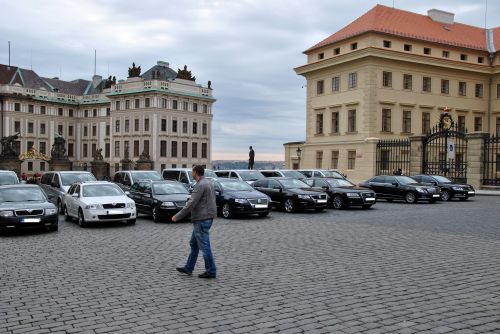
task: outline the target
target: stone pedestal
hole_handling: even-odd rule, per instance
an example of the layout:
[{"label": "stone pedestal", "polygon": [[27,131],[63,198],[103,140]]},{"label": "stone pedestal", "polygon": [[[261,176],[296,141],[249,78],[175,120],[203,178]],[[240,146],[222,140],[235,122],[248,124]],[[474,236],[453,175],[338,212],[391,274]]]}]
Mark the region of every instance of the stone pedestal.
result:
[{"label": "stone pedestal", "polygon": [[50,171],[71,171],[72,169],[72,163],[70,160],[66,159],[61,159],[63,160],[50,160],[49,163],[49,167]]},{"label": "stone pedestal", "polygon": [[121,170],[133,170],[134,168],[134,162],[131,160],[122,160],[120,161],[121,165]]},{"label": "stone pedestal", "polygon": [[154,162],[152,161],[144,161],[138,160],[135,165],[136,165],[136,170],[153,170],[154,168]]},{"label": "stone pedestal", "polygon": [[98,180],[104,180],[109,178],[109,164],[103,161],[92,161],[91,163],[91,167],[92,173],[96,178]]},{"label": "stone pedestal", "polygon": [[467,183],[471,184],[475,189],[479,189],[482,185],[483,171],[483,163],[482,165],[483,157],[484,139],[487,135],[487,133],[481,132],[474,132],[466,135],[468,147],[467,148]]},{"label": "stone pedestal", "polygon": [[21,167],[22,161],[17,158],[0,158],[0,170],[10,170],[15,172],[18,176],[18,178],[21,174]]},{"label": "stone pedestal", "polygon": [[417,135],[409,137],[410,143],[410,171],[409,175],[417,175],[422,173],[423,159],[423,140],[427,137],[423,135]]}]

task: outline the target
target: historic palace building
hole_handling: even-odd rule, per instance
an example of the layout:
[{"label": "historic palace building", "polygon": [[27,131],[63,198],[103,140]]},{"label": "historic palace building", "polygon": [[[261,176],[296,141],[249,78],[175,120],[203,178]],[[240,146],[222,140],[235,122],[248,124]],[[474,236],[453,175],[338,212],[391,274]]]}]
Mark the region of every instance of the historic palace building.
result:
[{"label": "historic palace building", "polygon": [[[87,169],[97,150],[102,149],[103,160],[110,164],[110,172],[120,169],[122,159],[136,161],[141,157],[150,156],[156,170],[174,167],[190,167],[194,164],[211,165],[211,140],[213,96],[210,81],[207,87],[197,84],[187,68],[176,71],[169,67],[169,63],[158,60],[158,64],[141,74],[140,67],[129,68],[129,78],[118,82],[113,78],[104,79],[96,74],[91,81],[83,80],[63,81],[57,78],[44,78],[37,75],[34,71],[0,64],[0,138],[20,133],[16,148],[20,155],[33,149],[49,157],[55,135],[60,134],[66,141],[66,153],[73,165],[73,169]],[[22,163],[22,171],[29,174],[46,171],[50,168],[46,160],[27,160]]]},{"label": "historic palace building", "polygon": [[334,34],[305,51],[308,63],[295,69],[296,73],[305,77],[307,81],[307,127],[305,140],[284,144],[286,163],[289,168],[310,168],[339,169],[345,171],[349,177],[357,181],[373,176],[375,156],[373,143],[378,140],[404,138],[424,134],[437,123],[444,108],[448,108],[453,119],[460,129],[476,132],[500,133],[500,28],[485,29],[454,22],[454,14],[434,9],[428,11],[428,15],[423,15],[378,5]]}]

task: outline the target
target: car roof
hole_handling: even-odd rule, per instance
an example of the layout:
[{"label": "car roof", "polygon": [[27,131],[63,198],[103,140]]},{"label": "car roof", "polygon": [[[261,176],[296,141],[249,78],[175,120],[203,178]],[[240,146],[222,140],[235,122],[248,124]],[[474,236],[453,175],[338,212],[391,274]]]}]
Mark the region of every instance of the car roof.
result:
[{"label": "car roof", "polygon": [[20,188],[18,187],[27,188],[41,188],[38,185],[34,184],[23,184],[19,183],[19,184],[6,185],[2,185],[1,184],[0,189],[13,188]]},{"label": "car roof", "polygon": [[16,174],[16,172],[9,170],[0,170],[0,173],[12,173]]},{"label": "car roof", "polygon": [[244,181],[242,181],[238,179],[232,178],[216,178],[218,179],[211,178],[214,180],[222,183],[223,182],[243,182],[247,183]]},{"label": "car roof", "polygon": [[110,184],[115,185],[115,183],[107,181],[79,181],[72,184],[89,185],[95,185],[106,184]]},{"label": "car roof", "polygon": [[92,174],[91,172],[87,171],[52,171],[44,173],[45,174],[53,173],[70,174],[78,174],[85,173]]},{"label": "car roof", "polygon": [[132,173],[139,172],[157,172],[158,174],[158,171],[154,170],[121,170],[116,172],[115,173],[115,174],[121,172],[128,172]]}]

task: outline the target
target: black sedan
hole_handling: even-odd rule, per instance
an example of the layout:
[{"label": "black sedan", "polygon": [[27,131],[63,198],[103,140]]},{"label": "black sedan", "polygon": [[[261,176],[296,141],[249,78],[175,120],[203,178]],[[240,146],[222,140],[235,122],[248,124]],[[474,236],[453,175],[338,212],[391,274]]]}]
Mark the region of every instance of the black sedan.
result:
[{"label": "black sedan", "polygon": [[385,176],[376,176],[369,180],[358,184],[362,187],[371,189],[376,192],[377,198],[385,199],[388,201],[404,199],[408,203],[415,203],[420,200],[425,200],[433,203],[441,198],[440,189],[435,186],[423,183],[418,183],[412,178],[405,176]]},{"label": "black sedan", "polygon": [[449,201],[454,198],[457,198],[463,201],[467,200],[470,197],[475,197],[475,190],[472,185],[456,183],[449,179],[445,177],[438,175],[417,175],[412,177],[416,182],[431,184],[437,186],[441,188],[441,197],[443,201]]},{"label": "black sedan", "polygon": [[326,208],[328,196],[325,192],[314,189],[302,181],[292,178],[270,178],[268,179],[258,180],[253,185],[254,188],[268,195],[271,199],[274,205],[279,208],[283,208],[286,212],[290,213],[302,209],[313,209],[320,212]]},{"label": "black sedan", "polygon": [[16,185],[10,185],[0,186],[0,231],[18,229],[45,229],[51,231],[58,231],[58,211],[56,206],[52,203],[50,203],[44,191],[37,185],[18,184]]},{"label": "black sedan", "polygon": [[190,197],[189,192],[183,184],[177,181],[170,181],[164,180],[160,181],[142,180],[134,183],[127,195],[135,201],[136,205],[137,213],[141,213],[152,216],[154,222],[159,222],[163,221],[170,222],[172,217],[182,209],[186,204]]},{"label": "black sedan", "polygon": [[346,179],[332,178],[311,178],[306,180],[307,184],[315,188],[321,188],[325,190],[329,197],[329,206],[330,206],[336,209],[345,209],[354,206],[358,206],[364,209],[368,209],[376,203],[376,196],[373,191],[358,187]]},{"label": "black sedan", "polygon": [[247,182],[241,180],[221,178],[213,181],[215,190],[218,214],[227,219],[239,215],[257,214],[261,217],[265,217],[270,213],[272,206],[269,196],[252,188]]}]

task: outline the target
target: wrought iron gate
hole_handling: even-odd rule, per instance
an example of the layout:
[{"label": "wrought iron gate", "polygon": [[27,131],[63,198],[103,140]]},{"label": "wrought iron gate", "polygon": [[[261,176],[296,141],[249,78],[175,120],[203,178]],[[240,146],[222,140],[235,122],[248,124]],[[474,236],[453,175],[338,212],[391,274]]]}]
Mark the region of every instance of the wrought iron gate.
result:
[{"label": "wrought iron gate", "polygon": [[382,140],[377,143],[376,160],[376,175],[381,175],[385,174],[389,175],[396,174],[409,175],[410,169],[410,143],[409,139],[391,139],[389,140]]},{"label": "wrought iron gate", "polygon": [[423,159],[422,172],[425,174],[435,174],[445,176],[456,182],[467,182],[467,145],[466,130],[462,131],[454,122],[447,127],[444,127],[442,122],[431,129],[423,142]]}]

